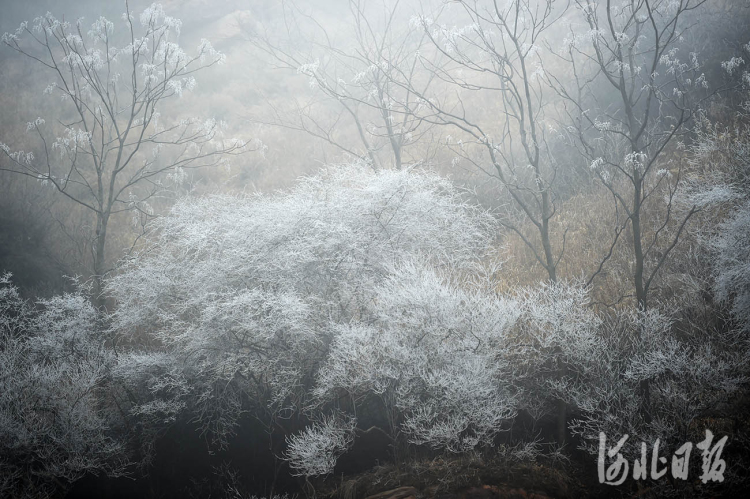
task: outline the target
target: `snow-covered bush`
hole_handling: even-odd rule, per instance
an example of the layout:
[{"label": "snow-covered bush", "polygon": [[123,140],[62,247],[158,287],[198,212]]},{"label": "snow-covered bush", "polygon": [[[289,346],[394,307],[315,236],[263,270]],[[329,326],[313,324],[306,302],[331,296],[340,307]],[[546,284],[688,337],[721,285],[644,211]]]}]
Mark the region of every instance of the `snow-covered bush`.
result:
[{"label": "snow-covered bush", "polygon": [[[750,100],[746,103],[747,109],[738,116],[743,121],[733,128],[727,129],[705,122],[699,132],[694,149],[694,161],[713,165],[713,176],[707,180],[703,179],[693,196],[700,196],[705,199],[708,206],[713,207],[713,223],[708,226],[705,237],[709,251],[715,256],[713,262],[714,293],[719,302],[728,305],[738,327],[746,333],[750,332]],[[716,224],[715,218],[724,215],[722,223]]]},{"label": "snow-covered bush", "polygon": [[107,285],[117,304],[111,324],[118,338],[118,364],[111,377],[128,391],[114,392],[120,406],[147,428],[186,414],[223,445],[244,414],[251,414],[286,437],[285,457],[300,476],[330,474],[338,458],[353,442],[355,421],[376,420],[386,425],[396,453],[406,445],[423,445],[439,451],[464,452],[489,446],[521,409],[538,418],[563,411],[558,423],[567,421],[589,451],[598,452],[598,434],[631,435],[634,442],[684,438],[692,420],[741,386],[739,354],[720,347],[721,339],[677,333],[670,318],[657,311],[599,314],[589,304],[588,291],[574,284],[546,283],[505,298],[497,294],[497,260],[492,251],[494,219],[468,202],[449,182],[433,174],[416,171],[374,171],[361,165],[330,167],[285,193],[236,197],[220,196],[184,200],[158,222],[147,245],[123,264]]},{"label": "snow-covered bush", "polygon": [[540,285],[524,291],[521,296],[520,317],[507,336],[505,347],[498,352],[510,370],[505,375],[518,391],[519,407],[536,418],[555,413],[554,401],[564,402],[570,411],[567,428],[575,435],[579,435],[584,449],[597,456],[600,431],[617,440],[627,433],[631,437],[622,452],[632,457],[640,456],[640,442],[654,442],[658,437],[665,446],[687,442],[691,423],[738,391],[747,380],[743,373],[747,359],[746,348],[736,348],[736,334],[707,335],[703,332],[692,334],[677,330],[671,318],[655,308],[645,311],[626,310],[608,313],[597,313],[590,307],[587,290],[572,284],[557,283]]},{"label": "snow-covered bush", "polygon": [[[712,240],[712,246],[717,256],[714,267],[716,297],[722,302],[731,304],[731,311],[739,328],[747,334],[750,333],[750,199],[747,199],[737,207],[735,211],[720,225],[719,234]],[[750,140],[746,146],[750,147]]]},{"label": "snow-covered bush", "polygon": [[116,421],[103,402],[105,386],[113,360],[97,329],[97,312],[82,294],[68,294],[39,301],[39,311],[21,301],[7,274],[0,279],[0,410],[0,495],[7,497],[49,497],[87,473],[105,473],[116,475],[123,472],[127,456],[121,434],[113,425]]}]

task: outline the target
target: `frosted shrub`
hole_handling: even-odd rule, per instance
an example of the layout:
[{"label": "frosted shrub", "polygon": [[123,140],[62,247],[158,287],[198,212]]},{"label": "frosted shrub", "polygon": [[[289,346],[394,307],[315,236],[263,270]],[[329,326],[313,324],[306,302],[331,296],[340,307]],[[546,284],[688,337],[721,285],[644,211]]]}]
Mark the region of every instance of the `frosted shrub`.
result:
[{"label": "frosted shrub", "polygon": [[712,240],[712,245],[717,257],[714,268],[716,298],[725,303],[731,303],[731,311],[740,330],[746,333],[750,333],[750,200],[745,200],[736,209],[720,226],[719,235]]},{"label": "frosted shrub", "polygon": [[[572,431],[584,437],[584,445],[593,455],[598,452],[596,440],[600,431],[617,438],[627,433],[631,437],[622,454],[638,455],[640,442],[654,442],[658,437],[666,446],[684,443],[689,439],[690,426],[697,419],[737,392],[748,379],[743,375],[746,356],[744,350],[732,349],[727,335],[711,338],[703,335],[693,338],[676,333],[670,318],[657,310],[621,313],[604,324],[603,336],[607,346],[600,357],[596,359],[598,375],[591,378],[588,385],[569,384],[572,398],[579,408],[578,416],[571,426]],[[648,381],[648,395],[643,393],[643,381]]]},{"label": "frosted shrub", "polygon": [[[297,475],[311,476],[331,474],[338,458],[352,445],[358,415],[386,422],[395,454],[408,445],[421,445],[440,452],[462,453],[490,447],[521,409],[538,418],[548,416],[563,404],[570,416],[557,419],[583,438],[583,448],[597,453],[599,432],[632,436],[632,440],[673,442],[683,438],[692,421],[743,384],[740,354],[719,346],[724,339],[678,336],[670,318],[654,309],[644,312],[598,314],[590,307],[587,290],[573,283],[546,283],[507,298],[497,295],[497,260],[490,250],[495,226],[492,217],[470,204],[446,179],[420,171],[373,171],[365,165],[331,166],[317,175],[302,179],[294,189],[271,196],[215,196],[179,201],[169,215],[158,220],[145,247],[122,263],[107,285],[118,304],[110,323],[118,337],[152,345],[139,351],[121,340],[112,379],[135,395],[132,403],[126,391],[114,391],[119,405],[147,429],[187,415],[223,446],[242,417],[253,416],[286,437],[285,457]],[[297,424],[307,419],[314,423],[303,429]]]},{"label": "frosted shrub", "polygon": [[588,306],[590,300],[586,289],[576,285],[564,283],[547,283],[522,291],[519,322],[508,338],[507,348],[502,353],[513,370],[512,375],[518,387],[523,390],[522,407],[535,419],[554,412],[553,403],[557,401],[576,404],[572,396],[574,388],[569,383],[574,380],[582,385],[599,376],[598,362],[606,353],[607,346],[601,337],[600,326],[602,321]]},{"label": "frosted shrub", "polygon": [[172,357],[179,360],[177,369],[187,382],[186,399],[193,416],[223,444],[241,415],[249,410],[269,421],[277,417],[285,417],[307,406],[313,376],[334,341],[354,320],[371,321],[378,312],[371,307],[380,286],[404,258],[428,259],[440,268],[471,269],[493,236],[493,218],[467,202],[451,183],[436,175],[419,171],[384,171],[376,173],[363,164],[327,168],[316,176],[304,178],[291,191],[270,196],[215,196],[181,201],[168,216],[156,221],[154,235],[144,249],[120,265],[119,273],[108,282],[108,291],[118,302],[112,318],[113,330],[125,337],[133,333],[144,334],[161,344]]},{"label": "frosted shrub", "polygon": [[354,400],[371,395],[381,397],[392,420],[402,421],[399,427],[390,430],[406,433],[409,442],[460,453],[492,443],[492,438],[515,413],[516,397],[501,374],[503,365],[495,356],[504,332],[517,318],[515,303],[482,291],[461,289],[459,276],[448,277],[428,266],[408,261],[393,269],[392,275],[376,290],[372,310],[376,322],[368,324],[357,323],[342,326],[334,342],[326,363],[320,372],[315,392],[320,397],[334,398],[345,393]]},{"label": "frosted shrub", "polygon": [[346,419],[338,415],[323,418],[321,422],[309,426],[302,432],[287,439],[288,447],[286,458],[293,470],[293,475],[299,476],[303,475],[307,476],[326,475],[332,472],[338,458],[353,442],[356,419]]},{"label": "frosted shrub", "polygon": [[48,497],[60,492],[60,486],[66,486],[87,473],[121,474],[124,470],[127,454],[114,424],[116,420],[104,404],[106,385],[113,358],[105,348],[97,330],[97,314],[87,299],[79,294],[68,294],[41,301],[39,313],[21,301],[7,274],[0,279],[0,420],[0,495],[12,497]]},{"label": "frosted shrub", "polygon": [[[712,337],[701,334],[691,336],[677,331],[670,316],[656,309],[645,311],[624,311],[597,314],[590,308],[587,290],[576,285],[557,283],[541,285],[523,292],[519,319],[508,335],[506,348],[498,350],[509,370],[506,375],[518,391],[519,407],[537,418],[552,414],[555,400],[564,402],[571,411],[567,426],[573,434],[581,436],[583,448],[597,456],[600,431],[617,440],[626,433],[631,437],[622,454],[638,458],[641,441],[654,442],[658,437],[665,446],[687,442],[690,424],[738,391],[745,381],[746,348],[732,348],[736,343],[731,334]],[[644,393],[644,381],[648,382],[648,393]]]},{"label": "frosted shrub", "polygon": [[[717,212],[706,230],[707,247],[715,257],[713,264],[714,292],[718,302],[728,305],[739,329],[750,333],[750,197],[747,192],[750,187],[750,126],[745,122],[727,130],[705,120],[698,130],[698,138],[693,148],[695,164],[711,164],[716,172],[712,178],[701,180],[693,196],[703,196],[711,201],[709,206],[723,208],[723,213]],[[728,212],[721,224],[715,224],[715,218]],[[747,121],[747,110],[739,114],[738,119]]]},{"label": "frosted shrub", "polygon": [[[719,303],[728,307],[739,331],[750,333],[750,193],[750,117],[750,93],[747,85],[743,83],[741,97],[744,101],[735,112],[733,123],[727,125],[711,121],[706,113],[701,113],[695,127],[695,139],[690,148],[690,162],[695,171],[683,196],[691,202],[702,205],[706,212],[699,236],[711,259],[714,295]],[[738,56],[722,64],[729,76],[743,59]],[[750,43],[743,46],[742,56],[750,55]]]}]

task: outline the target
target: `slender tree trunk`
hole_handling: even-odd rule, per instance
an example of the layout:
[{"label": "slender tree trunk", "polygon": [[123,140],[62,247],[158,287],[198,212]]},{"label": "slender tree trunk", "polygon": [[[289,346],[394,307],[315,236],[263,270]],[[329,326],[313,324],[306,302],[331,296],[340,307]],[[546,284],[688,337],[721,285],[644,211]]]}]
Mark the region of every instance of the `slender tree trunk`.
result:
[{"label": "slender tree trunk", "polygon": [[[544,252],[549,281],[555,283],[557,282],[556,269],[556,263],[552,251],[549,230],[549,193],[545,190],[541,194],[542,202],[542,223],[540,229],[540,235]],[[561,446],[565,444],[567,437],[567,403],[561,399],[557,401],[557,418],[556,425],[557,443]],[[561,379],[567,374],[562,362],[559,362],[557,376]]]},{"label": "slender tree trunk", "polygon": [[[634,167],[633,175],[634,185],[633,210],[631,219],[633,231],[633,245],[635,261],[634,282],[636,297],[636,305],[639,310],[645,312],[647,309],[647,297],[644,285],[644,257],[642,245],[642,235],[641,220],[643,179]],[[650,409],[650,391],[649,380],[645,379],[640,382],[639,387],[641,394],[641,415],[646,422],[651,422]],[[638,340],[641,340],[642,335],[642,331],[637,330]]]},{"label": "slender tree trunk", "polygon": [[557,282],[556,271],[556,263],[554,260],[550,239],[549,228],[549,195],[546,190],[542,192],[542,222],[540,230],[540,234],[546,262],[546,268],[550,282]]},{"label": "slender tree trunk", "polygon": [[98,309],[103,310],[105,306],[105,298],[103,294],[103,278],[106,271],[106,241],[109,213],[101,213],[97,215],[96,238],[94,244],[94,282],[93,295],[92,299],[95,305]]},{"label": "slender tree trunk", "polygon": [[644,273],[644,257],[642,245],[642,232],[640,216],[642,207],[642,178],[635,176],[634,186],[633,209],[631,220],[633,231],[633,245],[635,261],[634,282],[637,303],[637,307],[641,310],[645,311],[647,306],[646,296],[643,277]]},{"label": "slender tree trunk", "polygon": [[563,446],[567,439],[567,403],[562,400],[557,400],[557,441],[558,445]]},{"label": "slender tree trunk", "polygon": [[397,139],[393,136],[391,136],[390,139],[394,155],[395,161],[395,166],[397,170],[402,170],[401,148],[399,144],[398,146]]}]

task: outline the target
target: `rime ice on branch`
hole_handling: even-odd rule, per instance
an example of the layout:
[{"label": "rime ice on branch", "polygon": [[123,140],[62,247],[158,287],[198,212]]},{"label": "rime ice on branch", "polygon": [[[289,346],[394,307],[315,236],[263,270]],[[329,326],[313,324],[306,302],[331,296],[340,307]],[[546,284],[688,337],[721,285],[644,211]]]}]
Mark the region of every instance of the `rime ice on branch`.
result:
[{"label": "rime ice on branch", "polygon": [[228,158],[248,150],[247,141],[225,137],[227,125],[221,121],[191,117],[175,120],[161,114],[166,104],[194,88],[198,72],[225,62],[225,56],[204,39],[191,55],[176,42],[183,23],[166,14],[160,5],[154,3],[136,19],[128,10],[117,23],[101,17],[87,27],[81,18],[74,23],[59,20],[49,13],[2,36],[2,42],[46,71],[52,81],[43,93],[59,97],[67,108],[64,115],[36,119],[28,123],[27,130],[36,140],[38,154],[12,150],[11,146],[0,142],[0,152],[6,159],[0,168],[32,177],[52,186],[65,196],[91,212],[96,217],[93,255],[94,297],[98,306],[104,305],[100,280],[110,270],[107,246],[107,231],[112,217],[124,212],[152,215],[148,200],[165,189],[166,175],[187,169],[226,164]]}]

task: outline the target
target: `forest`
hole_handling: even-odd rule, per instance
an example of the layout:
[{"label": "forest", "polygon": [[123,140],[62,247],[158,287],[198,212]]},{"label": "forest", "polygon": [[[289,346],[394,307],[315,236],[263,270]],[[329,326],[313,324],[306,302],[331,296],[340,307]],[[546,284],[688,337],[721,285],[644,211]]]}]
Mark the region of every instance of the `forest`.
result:
[{"label": "forest", "polygon": [[0,332],[0,498],[424,499],[742,497],[750,483],[750,2],[729,0],[299,0],[27,1],[0,0]]}]

